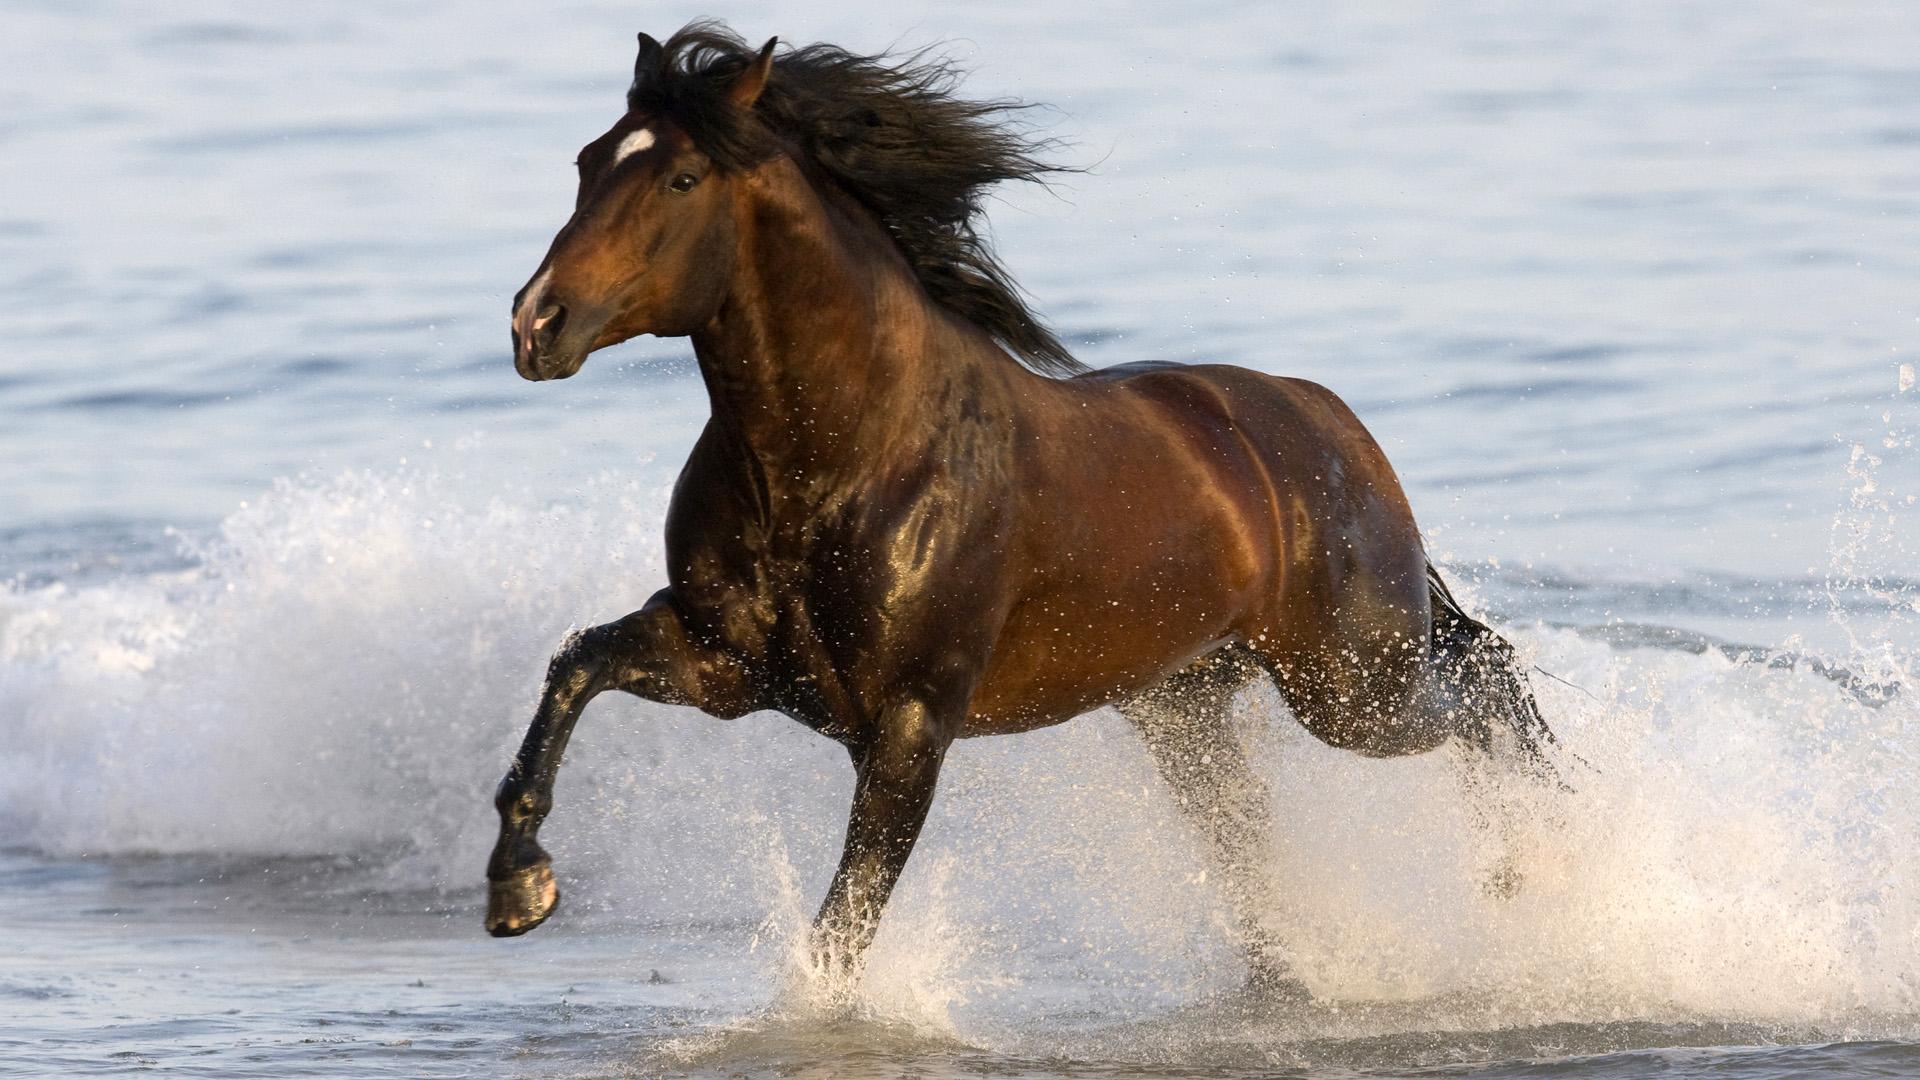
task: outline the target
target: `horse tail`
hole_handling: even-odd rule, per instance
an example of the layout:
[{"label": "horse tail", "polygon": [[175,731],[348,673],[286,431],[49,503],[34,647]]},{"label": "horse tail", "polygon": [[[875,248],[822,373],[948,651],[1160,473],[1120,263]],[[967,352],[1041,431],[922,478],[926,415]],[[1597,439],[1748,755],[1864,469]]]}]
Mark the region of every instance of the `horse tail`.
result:
[{"label": "horse tail", "polygon": [[1556,741],[1538,707],[1521,666],[1510,643],[1486,625],[1466,613],[1430,561],[1425,566],[1432,606],[1431,647],[1442,687],[1451,698],[1448,706],[1456,715],[1459,733],[1481,748],[1491,752],[1495,731],[1511,733],[1528,767],[1549,777],[1555,773],[1543,750]]}]

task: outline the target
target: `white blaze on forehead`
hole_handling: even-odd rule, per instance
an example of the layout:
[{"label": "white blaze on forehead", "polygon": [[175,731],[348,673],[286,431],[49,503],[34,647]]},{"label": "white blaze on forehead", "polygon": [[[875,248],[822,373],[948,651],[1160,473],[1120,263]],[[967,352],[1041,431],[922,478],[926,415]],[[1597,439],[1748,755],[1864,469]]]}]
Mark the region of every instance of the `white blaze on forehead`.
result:
[{"label": "white blaze on forehead", "polygon": [[633,154],[651,147],[655,142],[655,135],[650,129],[640,128],[627,135],[616,147],[613,161],[616,165]]}]

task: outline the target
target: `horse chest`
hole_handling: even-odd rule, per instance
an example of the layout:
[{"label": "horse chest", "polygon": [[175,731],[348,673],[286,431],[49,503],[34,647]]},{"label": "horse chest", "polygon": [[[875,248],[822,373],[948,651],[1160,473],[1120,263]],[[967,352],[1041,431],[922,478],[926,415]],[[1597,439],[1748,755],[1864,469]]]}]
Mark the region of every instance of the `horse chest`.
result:
[{"label": "horse chest", "polygon": [[[763,707],[776,709],[833,738],[850,736],[920,670],[951,660],[956,623],[981,623],[969,606],[982,601],[983,591],[955,584],[956,561],[947,554],[958,549],[977,560],[982,547],[961,545],[928,525],[932,515],[906,514],[892,519],[840,518],[758,531],[751,529],[715,531],[686,546],[671,587],[684,609],[751,672]],[[970,572],[962,574],[976,587],[980,579]]]}]

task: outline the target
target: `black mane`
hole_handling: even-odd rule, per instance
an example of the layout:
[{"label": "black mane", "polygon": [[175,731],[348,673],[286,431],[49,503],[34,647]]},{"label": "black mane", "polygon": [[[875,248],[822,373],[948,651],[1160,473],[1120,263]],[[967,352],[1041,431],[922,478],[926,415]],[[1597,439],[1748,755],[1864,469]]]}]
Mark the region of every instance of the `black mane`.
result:
[{"label": "black mane", "polygon": [[946,62],[917,54],[892,62],[885,56],[861,56],[824,43],[788,50],[776,57],[771,78],[750,116],[729,105],[723,91],[757,55],[742,39],[718,23],[695,21],[658,46],[644,36],[628,107],[668,114],[720,168],[745,169],[777,153],[786,141],[873,212],[895,240],[932,300],[984,329],[1032,369],[1066,376],[1087,370],[1031,311],[982,234],[984,196],[993,184],[1006,180],[1039,181],[1057,169],[1034,156],[1048,145],[1021,132],[1006,115],[1021,105],[1006,101],[967,101],[952,95],[959,73]]}]

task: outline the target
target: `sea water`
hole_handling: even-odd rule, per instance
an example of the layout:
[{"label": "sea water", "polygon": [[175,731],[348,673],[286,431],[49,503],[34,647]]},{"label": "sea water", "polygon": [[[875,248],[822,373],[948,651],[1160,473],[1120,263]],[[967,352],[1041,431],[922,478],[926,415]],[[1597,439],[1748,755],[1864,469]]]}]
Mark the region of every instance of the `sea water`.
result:
[{"label": "sea water", "polygon": [[[893,1075],[1901,1075],[1920,1070],[1920,743],[1920,389],[1920,119],[1920,16],[1899,5],[1220,5],[1216,7],[875,4],[537,8],[428,1],[384,9],[25,2],[9,10],[0,55],[0,645],[0,1075],[406,1076]],[[506,350],[507,306],[570,207],[573,152],[617,118],[637,29],[662,36],[694,14],[723,14],[745,35],[875,50],[944,42],[979,96],[1022,96],[1076,173],[992,204],[1005,261],[1088,363],[1221,360],[1320,380],[1344,395],[1389,450],[1435,553],[1466,598],[1515,640],[1561,743],[1569,790],[1495,779],[1505,836],[1478,827],[1457,752],[1372,762],[1315,743],[1266,692],[1240,701],[1241,728],[1273,793],[1271,924],[1314,1001],[1247,997],[1219,895],[1137,742],[1113,713],[954,749],[932,818],[855,995],[819,993],[795,953],[837,853],[852,773],[841,749],[772,714],[728,722],[623,698],[596,701],[575,739],[546,832],[567,899],[549,926],[507,942],[479,929],[493,787],[525,725],[548,652],[567,630],[632,611],[660,584],[663,505],[706,406],[685,342],[644,339],[600,354],[567,383],[521,383]],[[1523,878],[1511,898],[1485,886],[1501,858]]]}]

